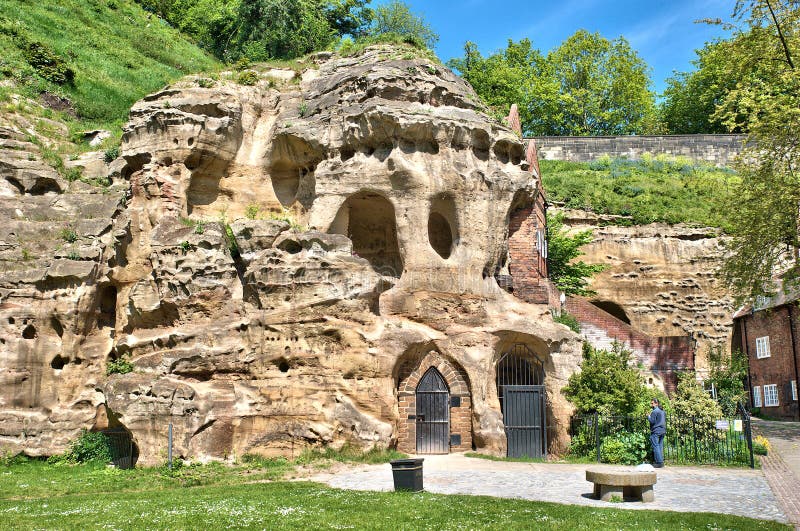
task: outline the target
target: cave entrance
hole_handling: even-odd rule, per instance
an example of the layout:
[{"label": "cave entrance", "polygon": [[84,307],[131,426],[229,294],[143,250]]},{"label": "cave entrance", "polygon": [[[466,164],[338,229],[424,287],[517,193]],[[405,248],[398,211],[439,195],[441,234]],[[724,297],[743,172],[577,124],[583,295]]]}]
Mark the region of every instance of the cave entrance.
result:
[{"label": "cave entrance", "polygon": [[611,301],[598,300],[594,300],[590,303],[608,313],[627,324],[631,324],[630,319],[621,305]]},{"label": "cave entrance", "polygon": [[106,285],[99,288],[99,303],[98,326],[101,328],[106,327],[115,328],[116,320],[117,288],[112,285]]},{"label": "cave entrance", "polygon": [[329,229],[330,233],[343,234],[352,240],[354,254],[369,261],[375,271],[382,275],[399,278],[403,270],[403,262],[399,248],[394,208],[391,202],[380,194],[369,192],[361,192],[348,198],[339,210]]}]

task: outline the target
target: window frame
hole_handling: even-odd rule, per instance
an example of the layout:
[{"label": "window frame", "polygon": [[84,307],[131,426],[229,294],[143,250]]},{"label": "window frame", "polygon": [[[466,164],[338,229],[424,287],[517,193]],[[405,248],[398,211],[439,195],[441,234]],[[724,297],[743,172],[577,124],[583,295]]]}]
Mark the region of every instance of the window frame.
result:
[{"label": "window frame", "polygon": [[[763,386],[764,403],[764,407],[780,407],[778,392],[778,388],[777,384],[769,384]],[[774,395],[774,403],[772,403],[772,399]]]},{"label": "window frame", "polygon": [[767,334],[767,336],[756,337],[756,359],[763,359],[771,357],[769,337]]},{"label": "window frame", "polygon": [[798,401],[797,381],[792,379],[791,383],[791,387],[792,401]]},{"label": "window frame", "polygon": [[763,404],[761,392],[761,386],[752,386],[753,403],[753,407],[762,408]]}]

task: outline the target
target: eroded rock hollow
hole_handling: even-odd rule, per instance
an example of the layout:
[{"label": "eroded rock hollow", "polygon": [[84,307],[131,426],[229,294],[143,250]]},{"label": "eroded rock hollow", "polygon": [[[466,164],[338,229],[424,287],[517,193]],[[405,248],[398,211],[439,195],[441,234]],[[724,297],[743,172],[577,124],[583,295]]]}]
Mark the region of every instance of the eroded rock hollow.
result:
[{"label": "eroded rock hollow", "polygon": [[[187,79],[136,103],[124,133],[120,159],[109,168],[115,183],[109,194],[61,189],[56,178],[27,179],[2,197],[4,274],[0,288],[2,335],[0,350],[0,443],[38,456],[58,452],[83,428],[122,427],[131,433],[143,464],[164,462],[168,424],[173,424],[175,455],[198,459],[229,458],[247,453],[294,455],[312,445],[398,446],[403,451],[454,451],[475,448],[500,455],[507,451],[497,367],[513,358],[545,385],[548,450],[563,450],[570,409],[560,390],[580,363],[580,338],[552,321],[546,304],[528,304],[498,286],[518,259],[509,247],[509,221],[524,197],[530,205],[541,189],[517,135],[484,114],[471,87],[441,65],[380,46],[348,58],[319,55],[314,66],[286,82],[284,72],[263,72],[257,86]],[[420,393],[447,393],[447,428],[426,436],[447,445],[421,447]],[[109,362],[130,359],[133,372],[106,375]],[[23,233],[42,249],[34,258],[22,260]],[[59,232],[66,223],[75,228],[75,240],[66,244]]]}]

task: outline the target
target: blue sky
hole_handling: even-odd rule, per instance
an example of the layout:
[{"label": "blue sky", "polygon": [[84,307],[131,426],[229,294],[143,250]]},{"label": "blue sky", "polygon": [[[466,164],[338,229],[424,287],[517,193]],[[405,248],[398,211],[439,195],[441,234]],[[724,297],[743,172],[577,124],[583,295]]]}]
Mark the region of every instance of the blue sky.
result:
[{"label": "blue sky", "polygon": [[[443,61],[462,55],[464,42],[471,39],[485,55],[504,47],[508,39],[530,38],[535,46],[545,52],[558,45],[581,27],[592,32],[597,31],[609,39],[623,35],[652,69],[653,88],[658,92],[663,91],[665,79],[675,70],[682,71],[691,70],[690,61],[695,58],[694,50],[723,33],[720,27],[694,23],[699,18],[729,18],[735,0],[666,0],[662,1],[634,0],[507,0],[405,0],[415,13],[420,13],[441,36],[436,52]],[[374,5],[382,4],[385,0],[373,0]]]}]

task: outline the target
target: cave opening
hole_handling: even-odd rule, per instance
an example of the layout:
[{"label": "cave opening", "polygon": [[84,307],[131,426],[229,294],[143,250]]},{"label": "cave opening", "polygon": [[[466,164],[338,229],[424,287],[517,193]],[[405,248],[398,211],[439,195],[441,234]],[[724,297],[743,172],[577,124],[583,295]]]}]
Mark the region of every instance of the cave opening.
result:
[{"label": "cave opening", "polygon": [[370,192],[360,192],[348,198],[339,210],[329,229],[330,233],[346,235],[352,241],[354,254],[369,261],[375,271],[382,275],[399,278],[403,270],[403,262],[399,247],[394,207],[390,201],[378,193]]},{"label": "cave opening", "polygon": [[622,306],[612,301],[600,300],[592,300],[590,303],[599,308],[627,324],[631,324],[630,319]]},{"label": "cave opening", "polygon": [[99,303],[98,326],[101,328],[105,327],[114,328],[116,323],[117,287],[112,285],[101,286],[99,290]]},{"label": "cave opening", "polygon": [[431,210],[428,221],[428,232],[429,242],[431,246],[441,257],[445,259],[449,258],[458,242],[458,221],[454,199],[448,195],[442,195],[432,200],[431,205]]}]

